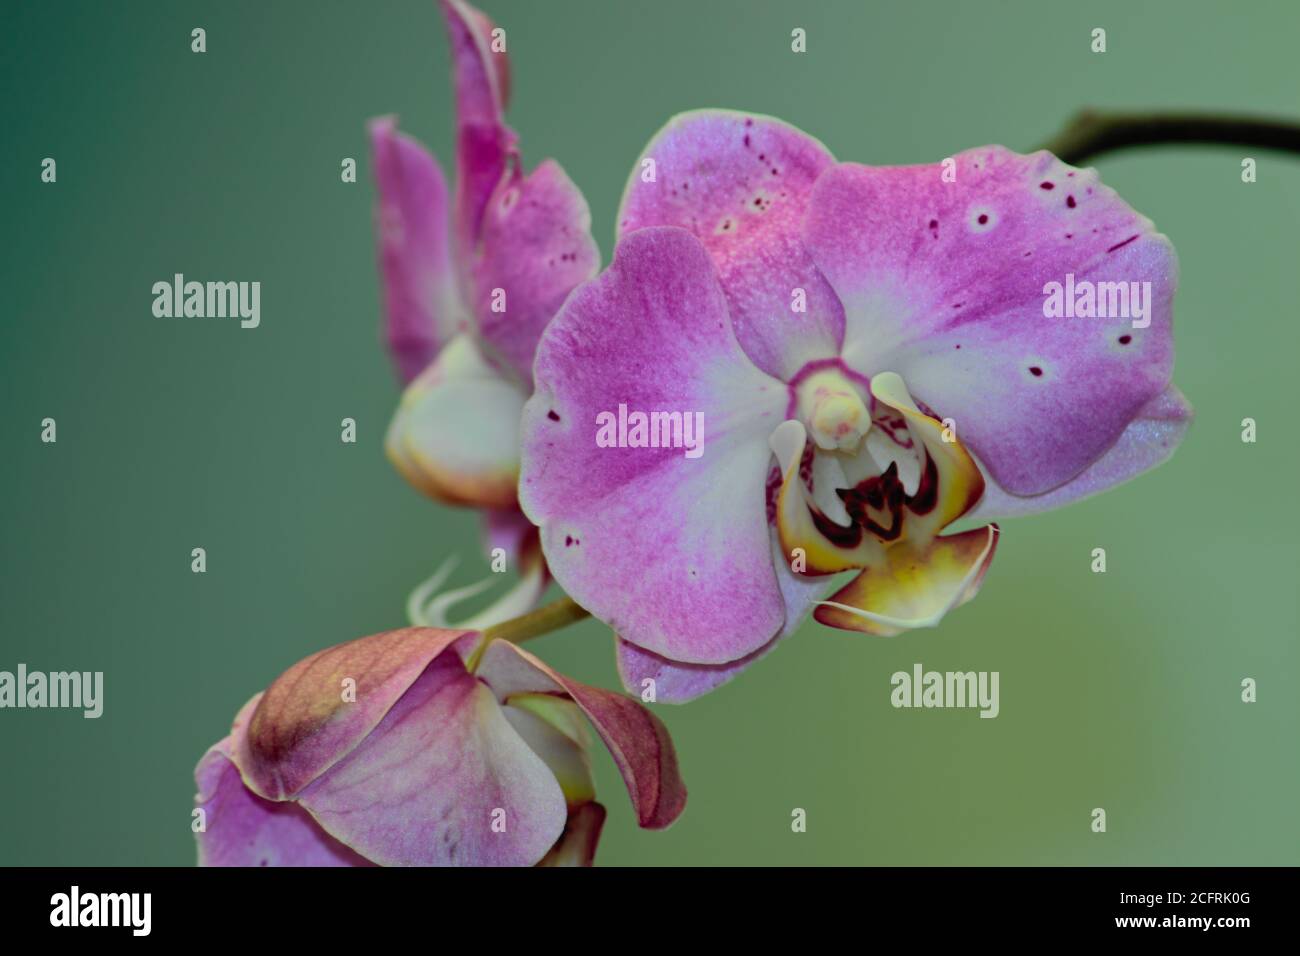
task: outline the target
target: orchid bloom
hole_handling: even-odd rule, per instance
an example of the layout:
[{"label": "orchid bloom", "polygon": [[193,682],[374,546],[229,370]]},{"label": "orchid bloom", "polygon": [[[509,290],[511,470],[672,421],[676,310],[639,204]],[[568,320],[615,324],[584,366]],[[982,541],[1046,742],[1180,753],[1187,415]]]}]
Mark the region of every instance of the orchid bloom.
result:
[{"label": "orchid bloom", "polygon": [[372,635],[324,650],[296,664],[241,709],[228,736],[209,749],[196,767],[197,801],[204,823],[198,834],[199,864],[222,866],[295,865],[590,865],[606,812],[595,799],[587,752],[586,717],[612,753],[643,827],[664,828],[680,814],[686,800],[672,743],[663,724],[635,700],[568,679],[505,639],[490,640],[475,632],[409,627]]},{"label": "orchid bloom", "polygon": [[405,392],[386,436],[388,457],[415,488],[441,502],[485,509],[488,548],[500,547],[520,561],[522,589],[508,610],[520,614],[539,598],[547,582],[532,528],[517,507],[520,411],[531,390],[531,366],[540,332],[572,289],[595,274],[600,256],[590,234],[590,214],[583,196],[555,161],[547,160],[525,176],[515,134],[503,121],[510,85],[509,57],[490,19],[461,0],[439,0],[450,38],[457,109],[456,179],[451,197],[436,159],[415,140],[398,132],[392,116],[371,121],[370,132],[378,193],[377,234],[384,291],[386,344]]},{"label": "orchid bloom", "polygon": [[[537,526],[550,571],[573,599],[616,630],[620,674],[629,689],[653,678],[659,701],[685,701],[723,683],[794,630],[811,609],[824,624],[884,635],[937,623],[948,610],[974,597],[995,550],[997,526],[942,534],[957,519],[1031,514],[1100,492],[1164,461],[1182,437],[1191,410],[1170,382],[1176,262],[1171,244],[1089,170],[1072,168],[1045,152],[1024,156],[990,145],[932,165],[877,168],[837,162],[819,142],[778,120],[706,110],[676,118],[650,142],[628,185],[619,215],[620,239],[611,267],[572,296],[544,333],[534,366],[535,392],[524,411],[520,504]],[[1075,281],[1149,283],[1143,320],[1045,317],[1045,287]],[[668,429],[672,413],[703,414],[703,455],[685,456]],[[646,429],[620,429],[620,448],[595,437],[615,409],[663,414]],[[823,601],[832,574],[847,570],[858,574]]]}]

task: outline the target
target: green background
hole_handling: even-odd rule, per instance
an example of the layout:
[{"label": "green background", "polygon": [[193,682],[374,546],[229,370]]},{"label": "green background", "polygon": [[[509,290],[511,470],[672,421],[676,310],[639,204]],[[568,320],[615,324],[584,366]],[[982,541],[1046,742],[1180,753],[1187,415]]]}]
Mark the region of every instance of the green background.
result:
[{"label": "green background", "polygon": [[[0,711],[0,864],[190,864],[195,856],[190,824],[193,764],[247,698],[296,660],[328,644],[402,624],[404,595],[448,554],[462,554],[461,583],[483,576],[475,517],[422,500],[388,466],[381,439],[398,392],[380,345],[365,120],[388,111],[445,159],[453,146],[446,41],[433,1],[25,4],[8,5],[3,39],[3,316],[0,320],[0,668],[104,670],[106,711],[97,722],[68,711]],[[1103,157],[1102,177],[1174,240],[1181,262],[1176,379],[1199,415],[1173,462],[1125,487],[1050,515],[1009,521],[981,596],[936,629],[884,641],[810,625],[734,683],[686,707],[658,706],[674,734],[691,795],[685,815],[666,833],[639,832],[608,754],[596,751],[597,787],[610,812],[598,859],[603,864],[1298,864],[1297,653],[1297,271],[1300,158],[1258,152],[1258,183],[1240,182],[1241,149],[1185,147]],[[944,3],[482,0],[508,34],[516,88],[510,116],[530,165],[554,155],[585,192],[607,263],[617,202],[633,159],[672,113],[714,105],[774,114],[816,135],[842,159],[882,164],[930,161],[991,141],[1027,150],[1083,105],[1219,108],[1297,114],[1296,3]],[[920,661],[929,669],[1001,671],[1001,715],[892,709],[888,675]],[[150,286],[177,271],[201,280],[261,280],[262,327],[246,332],[232,320],[155,320]],[[590,620],[533,645],[553,665],[588,682],[616,684],[609,630]],[[342,417],[359,421],[357,445],[339,442]],[[1092,27],[1108,29],[1109,52],[1089,52]],[[39,182],[43,157],[58,159],[58,184]],[[1092,548],[1107,548],[1109,573],[1089,572]],[[43,417],[58,419],[57,445],[38,440]],[[340,182],[340,160],[358,158],[358,183]],[[1239,440],[1244,416],[1259,420],[1258,444]],[[1240,702],[1240,680],[1258,679],[1259,702]],[[207,29],[208,53],[190,53],[192,27]],[[1090,832],[1091,808],[1108,810],[1108,833]],[[190,573],[194,546],[208,549],[208,573]],[[807,54],[789,51],[794,26],[808,30]],[[807,809],[808,832],[791,833],[792,808]]]}]

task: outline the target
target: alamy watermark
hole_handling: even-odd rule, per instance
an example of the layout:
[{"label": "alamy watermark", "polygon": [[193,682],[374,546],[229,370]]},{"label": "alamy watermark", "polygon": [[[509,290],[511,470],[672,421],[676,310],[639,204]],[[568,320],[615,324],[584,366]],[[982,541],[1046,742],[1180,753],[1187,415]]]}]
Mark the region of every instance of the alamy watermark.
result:
[{"label": "alamy watermark", "polygon": [[52,672],[28,671],[26,663],[18,663],[16,672],[0,671],[0,708],[62,708],[83,709],[83,718],[92,719],[100,717],[103,711],[103,672]]},{"label": "alamy watermark", "polygon": [[153,284],[153,316],[161,318],[214,318],[239,317],[241,328],[257,328],[260,323],[260,281],[240,281],[214,282],[186,281],[183,274],[177,272],[171,282],[159,281]]},{"label": "alamy watermark", "polygon": [[1064,283],[1048,282],[1043,287],[1044,300],[1043,315],[1048,318],[1114,318],[1131,319],[1132,328],[1146,329],[1151,323],[1152,296],[1151,281],[1133,282],[1093,282],[1089,280],[1076,281],[1073,273],[1067,273]]},{"label": "alamy watermark", "polygon": [[702,412],[656,411],[652,412],[634,411],[629,413],[627,405],[620,403],[617,412],[603,411],[596,415],[596,445],[602,448],[683,448],[686,458],[697,459],[702,455],[704,440],[704,417]]},{"label": "alamy watermark", "polygon": [[911,673],[904,671],[895,672],[891,677],[891,705],[896,708],[978,708],[980,718],[996,718],[1000,712],[999,695],[1000,672],[947,672],[925,671],[921,663],[915,663]]}]

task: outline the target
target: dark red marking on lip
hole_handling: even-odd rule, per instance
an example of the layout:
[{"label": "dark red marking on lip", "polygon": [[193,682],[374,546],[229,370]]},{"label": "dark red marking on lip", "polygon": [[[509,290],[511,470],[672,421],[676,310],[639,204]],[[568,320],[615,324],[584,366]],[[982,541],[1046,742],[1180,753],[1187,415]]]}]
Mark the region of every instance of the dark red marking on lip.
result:
[{"label": "dark red marking on lip", "polygon": [[1108,248],[1107,253],[1113,252],[1134,241],[1140,237],[1136,234]]}]

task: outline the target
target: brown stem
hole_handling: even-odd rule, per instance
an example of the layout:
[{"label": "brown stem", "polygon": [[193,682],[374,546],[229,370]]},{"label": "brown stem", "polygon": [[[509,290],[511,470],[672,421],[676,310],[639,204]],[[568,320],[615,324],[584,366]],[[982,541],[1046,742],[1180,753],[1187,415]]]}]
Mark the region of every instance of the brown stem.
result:
[{"label": "brown stem", "polygon": [[1072,166],[1101,154],[1134,147],[1173,144],[1216,144],[1268,149],[1300,153],[1300,123],[1285,119],[1191,112],[1181,113],[1128,113],[1085,109],[1072,118],[1058,134],[1041,146]]}]

